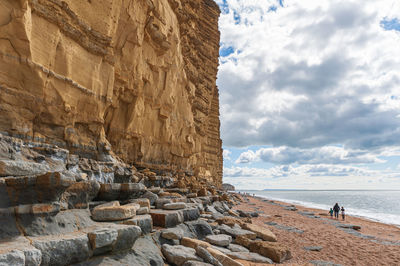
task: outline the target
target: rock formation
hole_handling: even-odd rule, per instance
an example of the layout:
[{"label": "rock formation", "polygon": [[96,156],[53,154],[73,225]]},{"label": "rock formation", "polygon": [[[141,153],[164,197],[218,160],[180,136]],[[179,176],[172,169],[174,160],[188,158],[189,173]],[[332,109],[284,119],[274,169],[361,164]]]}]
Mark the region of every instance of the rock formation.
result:
[{"label": "rock formation", "polygon": [[[0,166],[0,176],[34,175],[57,171],[60,160],[87,169],[79,174],[92,176],[102,183],[113,183],[115,178],[132,177],[128,165],[133,165],[140,169],[148,168],[157,173],[169,173],[174,176],[185,177],[180,186],[185,186],[193,180],[208,182],[220,187],[222,183],[222,154],[219,130],[219,109],[218,90],[215,83],[218,65],[219,36],[218,25],[219,7],[211,0],[46,0],[3,0],[0,4],[0,132],[5,136],[13,136],[13,148],[2,155]],[[38,152],[33,157],[22,153],[24,165],[15,158],[15,138],[21,140],[19,148],[36,148],[35,152],[51,149],[60,153],[51,155]],[[116,161],[124,162],[123,168],[114,166]]]}]

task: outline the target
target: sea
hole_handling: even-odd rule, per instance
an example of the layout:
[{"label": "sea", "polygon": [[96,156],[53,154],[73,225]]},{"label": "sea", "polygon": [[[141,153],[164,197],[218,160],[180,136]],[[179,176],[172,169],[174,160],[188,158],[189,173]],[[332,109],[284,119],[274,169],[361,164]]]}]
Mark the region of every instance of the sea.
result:
[{"label": "sea", "polygon": [[274,190],[252,191],[247,190],[242,192],[246,192],[261,197],[272,200],[280,201],[306,207],[320,209],[328,211],[337,202],[340,206],[345,208],[347,214],[350,215],[365,218],[371,220],[388,224],[392,224],[400,227],[400,190],[384,190],[386,191],[378,190]]}]

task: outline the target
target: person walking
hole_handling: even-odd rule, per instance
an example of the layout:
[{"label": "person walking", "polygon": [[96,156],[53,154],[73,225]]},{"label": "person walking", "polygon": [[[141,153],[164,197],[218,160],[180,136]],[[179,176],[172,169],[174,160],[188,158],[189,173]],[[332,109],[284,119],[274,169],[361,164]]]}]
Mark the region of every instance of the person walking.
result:
[{"label": "person walking", "polygon": [[342,219],[344,222],[345,218],[345,210],[343,206],[342,205],[341,210]]},{"label": "person walking", "polygon": [[331,217],[332,219],[333,217],[333,209],[331,207],[329,213]]},{"label": "person walking", "polygon": [[339,218],[339,214],[340,208],[338,204],[339,203],[336,203],[333,208],[336,220],[337,219]]}]

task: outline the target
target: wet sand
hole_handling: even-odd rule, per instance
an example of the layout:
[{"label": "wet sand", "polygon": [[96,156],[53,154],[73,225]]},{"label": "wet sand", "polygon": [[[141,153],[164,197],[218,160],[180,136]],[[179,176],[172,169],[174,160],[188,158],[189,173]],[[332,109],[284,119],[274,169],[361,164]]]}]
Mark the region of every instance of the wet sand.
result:
[{"label": "wet sand", "polygon": [[[346,215],[345,221],[330,218],[327,210],[321,210],[308,208],[296,205],[297,211],[288,210],[286,206],[295,206],[290,204],[276,201],[271,202],[262,198],[248,196],[248,201],[236,206],[235,209],[239,209],[247,211],[259,211],[259,217],[252,219],[255,224],[266,226],[278,236],[278,242],[284,243],[290,248],[293,258],[282,264],[287,265],[313,265],[308,263],[311,261],[328,261],[336,264],[345,265],[400,265],[400,228],[393,225],[384,224]],[[359,230],[340,228],[340,226],[346,224],[358,225],[362,228]],[[305,250],[305,247],[310,247],[315,246],[322,247],[321,251],[311,251]]]}]

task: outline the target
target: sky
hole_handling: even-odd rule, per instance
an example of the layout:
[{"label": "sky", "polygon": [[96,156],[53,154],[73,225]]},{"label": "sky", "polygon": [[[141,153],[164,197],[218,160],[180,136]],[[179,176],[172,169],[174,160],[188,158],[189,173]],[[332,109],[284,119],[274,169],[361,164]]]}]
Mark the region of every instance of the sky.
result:
[{"label": "sky", "polygon": [[232,184],[238,189],[400,189],[400,0],[216,0],[221,10],[219,25],[221,36],[220,61],[217,83],[220,91],[221,131],[224,153],[224,182]]}]

